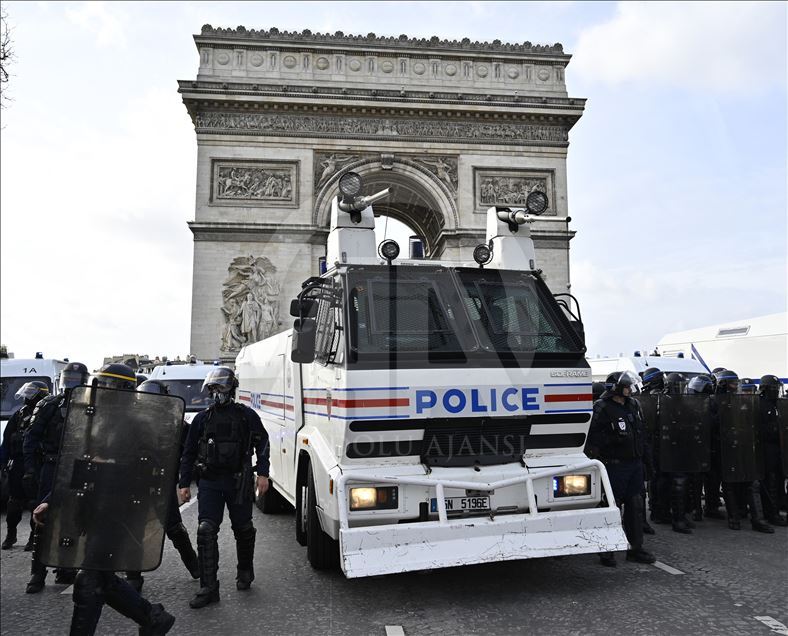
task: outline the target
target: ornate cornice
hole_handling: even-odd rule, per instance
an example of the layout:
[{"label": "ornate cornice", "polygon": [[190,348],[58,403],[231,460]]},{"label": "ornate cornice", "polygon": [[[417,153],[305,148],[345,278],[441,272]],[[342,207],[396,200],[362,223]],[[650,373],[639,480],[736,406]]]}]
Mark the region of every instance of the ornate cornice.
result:
[{"label": "ornate cornice", "polygon": [[298,32],[281,31],[274,27],[267,30],[248,29],[242,25],[235,28],[215,28],[206,23],[198,35],[194,35],[195,39],[208,37],[243,41],[260,40],[298,44],[326,44],[359,47],[381,47],[397,49],[414,49],[469,52],[496,53],[522,53],[532,55],[562,56],[568,60],[570,56],[564,53],[562,44],[543,45],[533,44],[528,41],[519,44],[502,42],[498,39],[491,42],[471,41],[468,37],[461,40],[445,40],[435,36],[428,38],[412,38],[404,34],[397,37],[385,37],[370,33],[365,36],[345,34],[340,30],[332,34],[314,33],[308,29]]}]

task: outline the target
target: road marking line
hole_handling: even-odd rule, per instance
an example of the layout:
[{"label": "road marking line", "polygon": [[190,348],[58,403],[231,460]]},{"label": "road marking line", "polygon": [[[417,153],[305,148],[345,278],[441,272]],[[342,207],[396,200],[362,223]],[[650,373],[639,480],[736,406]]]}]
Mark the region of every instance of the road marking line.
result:
[{"label": "road marking line", "polygon": [[681,575],[685,574],[685,573],[677,569],[663,563],[659,561],[655,561],[652,565],[657,568],[666,572],[672,575]]},{"label": "road marking line", "polygon": [[762,623],[774,631],[775,633],[783,635],[788,636],[788,627],[779,621],[769,616],[755,616],[754,618]]},{"label": "road marking line", "polygon": [[73,585],[68,585],[64,590],[59,593],[62,595],[68,594],[72,593],[73,589]]},{"label": "road marking line", "polygon": [[179,507],[179,511],[183,511],[187,509],[197,501],[197,497],[192,497],[189,501],[183,504]]},{"label": "road marking line", "polygon": [[385,628],[386,636],[405,636],[404,630],[402,626],[391,626],[387,625]]}]

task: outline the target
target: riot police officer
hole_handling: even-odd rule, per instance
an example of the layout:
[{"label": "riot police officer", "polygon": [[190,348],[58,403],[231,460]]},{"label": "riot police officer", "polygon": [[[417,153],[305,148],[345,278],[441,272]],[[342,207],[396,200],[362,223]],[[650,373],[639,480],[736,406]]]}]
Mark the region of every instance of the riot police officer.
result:
[{"label": "riot police officer", "polygon": [[[642,493],[644,478],[643,459],[647,451],[647,442],[640,407],[635,399],[630,397],[639,380],[630,372],[616,372],[608,376],[606,384],[607,389],[600,399],[595,402],[588,438],[587,451],[590,457],[601,459],[607,469],[617,506],[623,507],[623,526],[631,548],[627,552],[627,560],[643,563],[654,563],[655,557],[643,548],[642,503]],[[614,553],[604,553],[599,555],[603,565],[615,566]]]},{"label": "riot police officer", "polygon": [[[80,569],[75,576],[72,598],[74,604],[70,630],[70,636],[91,636],[95,633],[104,603],[136,622],[140,627],[139,634],[144,635],[153,635],[166,634],[174,624],[176,618],[165,611],[161,604],[152,604],[145,599],[129,583],[117,576],[114,572],[89,569]],[[126,365],[114,363],[105,365],[94,375],[93,386],[97,387],[133,391],[136,387],[136,380],[133,370]],[[38,523],[43,525],[49,506],[49,492],[47,492],[42,502],[33,513]],[[140,536],[144,533],[144,529],[140,529]]]},{"label": "riot police officer", "polygon": [[[725,519],[725,515],[719,511],[721,502],[720,495],[722,484],[720,472],[720,455],[719,422],[716,402],[712,399],[709,404],[711,412],[711,449],[709,470],[704,474],[703,481],[704,500],[703,517],[718,519]],[[728,370],[717,366],[712,372],[710,377],[713,383],[713,391],[715,395],[726,391],[725,387],[720,385],[720,379]]]},{"label": "riot police officer", "polygon": [[644,461],[648,485],[650,515],[651,521],[657,523],[670,523],[669,496],[669,483],[667,485],[660,469],[659,446],[659,432],[657,423],[659,396],[665,392],[665,374],[656,367],[649,367],[642,373],[642,396],[641,403],[648,436],[650,456]]},{"label": "riot police officer", "polygon": [[784,487],[785,476],[783,472],[784,460],[780,437],[780,424],[778,408],[778,401],[783,386],[781,381],[776,375],[765,375],[760,380],[758,391],[760,396],[759,400],[758,421],[762,444],[764,464],[764,479],[761,485],[764,510],[766,518],[772,525],[784,526],[788,524],[780,513],[781,492]]},{"label": "riot police officer", "polygon": [[[722,482],[729,529],[740,530],[741,526],[740,520],[747,507],[750,513],[752,529],[759,532],[774,533],[774,529],[764,518],[760,490],[760,477],[752,476],[757,472],[757,466],[753,467],[759,460],[760,448],[756,452],[754,443],[742,444],[733,439],[733,435],[747,435],[751,441],[758,438],[754,413],[751,421],[739,421],[733,418],[741,415],[747,405],[743,403],[734,405],[733,410],[725,402],[738,392],[739,376],[733,370],[723,370],[716,375],[717,387],[712,414],[720,431]],[[755,455],[743,457],[743,467],[734,462],[739,459],[734,452],[746,450]],[[728,415],[720,410],[727,408],[735,412],[723,431],[723,419]]]},{"label": "riot police officer", "polygon": [[[197,555],[192,545],[187,529],[183,523],[179,508],[176,491],[172,490],[165,527],[166,534],[179,554],[183,563],[191,575],[195,579],[199,578],[199,568]],[[169,390],[165,383],[157,380],[145,380],[137,386],[137,391],[162,395],[169,395]],[[139,592],[142,588],[144,579],[140,572],[127,572],[127,581]],[[180,443],[182,451],[187,429],[184,427]]]},{"label": "riot police officer", "polygon": [[[30,425],[34,408],[39,401],[49,394],[49,387],[43,381],[32,381],[24,384],[15,395],[15,398],[24,400],[23,404],[10,418],[3,433],[2,445],[7,463],[6,468],[8,472],[9,488],[9,496],[7,506],[7,531],[6,536],[0,547],[4,550],[11,549],[17,540],[17,527],[22,518],[23,511],[28,500],[23,487],[24,466],[23,459],[23,442],[24,436]],[[33,540],[33,524],[31,519],[31,531],[26,550],[32,548]]]},{"label": "riot police officer", "polygon": [[[60,385],[63,390],[60,394],[47,396],[39,402],[33,412],[29,429],[24,437],[23,448],[25,473],[23,477],[26,494],[38,504],[51,491],[55,468],[71,389],[87,382],[89,374],[86,366],[78,362],[69,362],[60,373]],[[26,587],[26,593],[38,593],[43,589],[47,571],[37,558],[35,547],[38,532],[35,530],[33,556],[31,564],[31,578]],[[69,584],[73,582],[75,572],[68,570],[56,570],[55,575],[55,583]]]},{"label": "riot police officer", "polygon": [[[702,504],[703,484],[707,471],[699,473],[694,473],[690,475],[688,484],[689,496],[689,509],[692,511],[693,521],[703,521],[703,508]],[[713,395],[715,388],[715,380],[710,376],[706,374],[700,374],[691,378],[687,385],[686,394],[696,396],[696,399],[708,399]],[[710,464],[712,459],[711,439],[709,441],[709,458]],[[708,401],[705,408],[709,408]]]},{"label": "riot police officer", "polygon": [[219,601],[218,562],[218,533],[226,504],[236,541],[237,563],[236,586],[238,590],[248,590],[254,578],[253,559],[256,530],[252,521],[255,481],[252,474],[251,453],[256,453],[256,488],[262,496],[268,489],[269,450],[267,434],[258,416],[252,409],[234,401],[237,380],[233,371],[227,367],[217,367],[208,373],[202,388],[213,398],[213,405],[197,414],[190,425],[181,462],[179,487],[182,500],[188,501],[191,495],[190,488],[196,463],[199,471],[198,482],[199,491],[198,508],[199,523],[197,536],[201,588],[189,604],[194,609]]}]

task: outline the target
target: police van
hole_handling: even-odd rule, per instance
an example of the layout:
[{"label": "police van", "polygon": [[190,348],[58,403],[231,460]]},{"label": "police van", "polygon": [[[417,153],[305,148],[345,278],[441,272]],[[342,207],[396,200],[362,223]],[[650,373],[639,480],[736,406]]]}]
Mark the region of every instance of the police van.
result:
[{"label": "police van", "polygon": [[525,209],[491,208],[487,213],[487,242],[475,248],[473,263],[398,258],[398,244],[385,240],[376,251],[372,204],[388,192],[360,197],[361,177],[347,172],[339,181],[340,195],[333,201],[325,275],[307,279],[290,309],[295,327],[242,349],[236,360],[240,400],[257,411],[270,437],[272,487],[263,499],[263,512],[272,512],[286,505],[295,508],[295,534],[313,568],[322,569],[339,565],[348,578],[498,561],[627,549],[627,544],[604,465],[582,453],[592,412],[592,388],[579,313],[571,296],[551,294],[536,266],[529,226],[548,205],[544,193],[533,193]]},{"label": "police van", "polygon": [[53,359],[45,359],[42,353],[37,353],[34,359],[15,359],[12,354],[5,354],[9,357],[0,357],[0,419],[2,423],[0,427],[0,436],[5,428],[6,422],[17,409],[22,406],[24,400],[19,400],[15,396],[21,386],[30,381],[37,380],[44,382],[53,395],[60,391],[59,382],[60,372],[66,365],[68,361]]},{"label": "police van", "polygon": [[668,355],[650,354],[638,351],[631,356],[605,357],[589,358],[592,380],[596,382],[605,380],[609,374],[618,371],[629,371],[639,375],[648,368],[655,367],[666,374],[677,373],[686,381],[697,375],[710,373],[710,369],[706,368],[702,363],[695,359],[686,357],[682,354],[676,355]]},{"label": "police van", "polygon": [[210,406],[209,396],[202,393],[202,385],[209,371],[216,367],[212,364],[205,364],[201,362],[191,362],[184,364],[166,364],[155,366],[148,377],[149,380],[158,380],[167,386],[170,394],[183,398],[186,405],[185,412],[185,421],[190,423],[198,412]]}]

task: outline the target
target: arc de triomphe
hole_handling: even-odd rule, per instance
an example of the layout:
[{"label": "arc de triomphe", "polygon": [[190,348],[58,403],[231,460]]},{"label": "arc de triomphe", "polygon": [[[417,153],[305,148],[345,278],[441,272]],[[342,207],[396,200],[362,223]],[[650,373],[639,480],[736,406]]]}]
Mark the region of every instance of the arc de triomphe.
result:
[{"label": "arc de triomphe", "polygon": [[239,347],[289,326],[287,307],[305,278],[318,273],[319,257],[324,256],[330,206],[341,172],[351,169],[363,175],[367,193],[391,186],[393,194],[375,211],[405,222],[424,238],[428,257],[470,259],[473,247],[484,240],[486,208],[495,204],[522,205],[527,194],[537,188],[549,194],[550,210],[532,229],[540,265],[553,292],[566,291],[569,285],[569,242],[566,171],[568,132],[583,114],[585,100],[567,96],[564,75],[570,57],[559,44],[547,46],[412,38],[322,34],[205,27],[195,39],[200,61],[196,80],[179,81],[179,91],[195,126],[198,146],[195,220],[188,224],[194,236],[191,352],[204,359],[233,359]]}]

